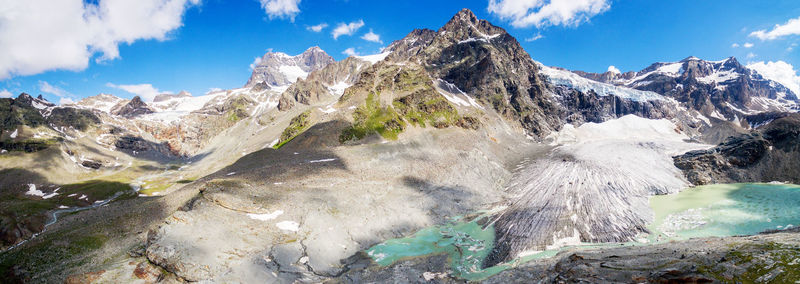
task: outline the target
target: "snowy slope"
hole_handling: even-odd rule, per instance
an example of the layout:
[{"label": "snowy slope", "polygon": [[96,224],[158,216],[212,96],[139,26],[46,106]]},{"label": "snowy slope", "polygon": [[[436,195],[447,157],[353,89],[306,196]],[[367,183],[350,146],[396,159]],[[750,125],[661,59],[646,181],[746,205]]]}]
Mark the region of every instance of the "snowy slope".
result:
[{"label": "snowy slope", "polygon": [[603,96],[614,95],[622,98],[639,101],[666,100],[659,94],[654,92],[637,90],[633,89],[595,81],[580,76],[572,72],[555,68],[548,67],[542,64],[537,62],[540,69],[540,73],[546,76],[551,83],[576,89],[582,92],[587,92],[591,90],[595,91],[598,95]]}]

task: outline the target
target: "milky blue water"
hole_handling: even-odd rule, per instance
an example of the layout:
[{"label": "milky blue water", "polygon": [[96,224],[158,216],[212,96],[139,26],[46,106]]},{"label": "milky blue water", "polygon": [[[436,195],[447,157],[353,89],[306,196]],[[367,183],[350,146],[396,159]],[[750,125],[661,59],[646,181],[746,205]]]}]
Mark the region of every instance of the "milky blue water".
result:
[{"label": "milky blue water", "polygon": [[[746,235],[756,234],[768,230],[780,230],[800,225],[800,186],[777,184],[727,184],[703,186],[687,189],[678,194],[650,197],[650,204],[655,214],[654,222],[648,227],[652,233],[642,238],[648,244],[699,237]],[[471,220],[464,220],[457,217],[447,224],[422,229],[410,237],[388,240],[365,251],[380,265],[386,266],[403,259],[440,253],[447,254],[454,276],[469,280],[480,280],[532,259],[552,257],[565,248],[532,253],[512,261],[484,269],[479,268],[494,246],[495,235],[493,226],[483,227],[479,223],[484,216]],[[587,244],[579,248],[588,249],[620,244]],[[623,245],[646,245],[643,243],[631,242]]]}]

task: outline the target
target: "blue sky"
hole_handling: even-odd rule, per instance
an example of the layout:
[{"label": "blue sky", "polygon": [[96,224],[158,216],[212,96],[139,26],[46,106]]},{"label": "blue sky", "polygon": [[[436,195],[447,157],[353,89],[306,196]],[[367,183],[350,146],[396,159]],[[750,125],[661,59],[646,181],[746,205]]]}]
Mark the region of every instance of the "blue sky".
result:
[{"label": "blue sky", "polygon": [[[576,70],[604,72],[612,65],[623,71],[639,70],[656,61],[676,61],[692,55],[712,61],[734,56],[744,63],[783,61],[792,67],[800,64],[800,12],[800,2],[793,0],[763,1],[705,0],[650,1],[646,0],[586,0],[592,7],[563,7],[568,0],[377,1],[353,0],[315,1],[305,0],[156,0],[126,1],[133,3],[152,3],[154,8],[137,12],[129,7],[117,8],[125,15],[97,12],[99,20],[70,27],[70,19],[46,21],[37,29],[26,22],[3,23],[15,9],[31,12],[30,18],[51,18],[38,5],[52,5],[53,1],[31,0],[13,4],[11,11],[0,9],[0,55],[0,77],[0,95],[27,92],[57,102],[63,98],[75,100],[100,93],[109,93],[129,98],[135,93],[188,91],[199,96],[214,88],[229,89],[243,86],[250,75],[249,65],[258,57],[270,50],[298,54],[311,46],[319,46],[338,60],[346,58],[344,51],[350,48],[358,54],[374,54],[394,40],[400,39],[414,28],[438,29],[462,8],[470,8],[478,16],[506,29],[517,38],[532,58],[545,64]],[[337,25],[364,23],[350,35],[344,34],[334,39],[332,33]],[[79,4],[54,10],[80,12],[81,0],[60,0]],[[53,28],[64,26],[57,41],[45,33]],[[120,0],[93,0],[112,9]],[[379,36],[380,41],[362,39],[370,31]],[[321,31],[315,32],[309,27],[327,23]],[[158,11],[166,3],[173,5],[168,11]],[[99,25],[104,32],[93,32]],[[795,28],[792,19],[799,19]]]}]

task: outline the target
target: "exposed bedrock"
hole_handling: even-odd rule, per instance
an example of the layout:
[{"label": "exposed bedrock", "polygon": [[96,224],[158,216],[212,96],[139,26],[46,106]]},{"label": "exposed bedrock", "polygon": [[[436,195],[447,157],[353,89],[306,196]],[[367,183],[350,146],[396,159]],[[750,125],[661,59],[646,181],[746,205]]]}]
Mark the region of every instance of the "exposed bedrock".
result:
[{"label": "exposed bedrock", "polygon": [[768,122],[757,130],[747,134],[732,136],[713,148],[706,150],[691,151],[673,158],[675,165],[682,170],[691,183],[698,185],[717,183],[756,182],[785,181],[796,183],[800,182],[800,114],[794,114]]}]

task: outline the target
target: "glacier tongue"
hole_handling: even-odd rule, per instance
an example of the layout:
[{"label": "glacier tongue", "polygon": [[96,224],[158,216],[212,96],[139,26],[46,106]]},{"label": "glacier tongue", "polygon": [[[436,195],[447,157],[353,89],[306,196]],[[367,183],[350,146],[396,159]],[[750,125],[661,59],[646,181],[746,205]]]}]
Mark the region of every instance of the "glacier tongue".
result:
[{"label": "glacier tongue", "polygon": [[653,215],[648,203],[649,195],[675,193],[689,185],[680,172],[673,164],[672,155],[690,150],[706,148],[710,146],[683,142],[689,137],[676,131],[676,126],[668,120],[652,120],[629,115],[618,119],[598,124],[593,123],[585,124],[577,128],[568,127],[549,138],[560,144],[547,156],[541,159],[525,162],[508,185],[508,190],[513,196],[506,209],[495,216],[495,228],[497,235],[496,247],[490,262],[495,263],[514,258],[518,253],[528,250],[552,249],[564,240],[578,237],[581,242],[618,242],[635,240],[636,235],[647,232],[646,225],[652,221]]}]

